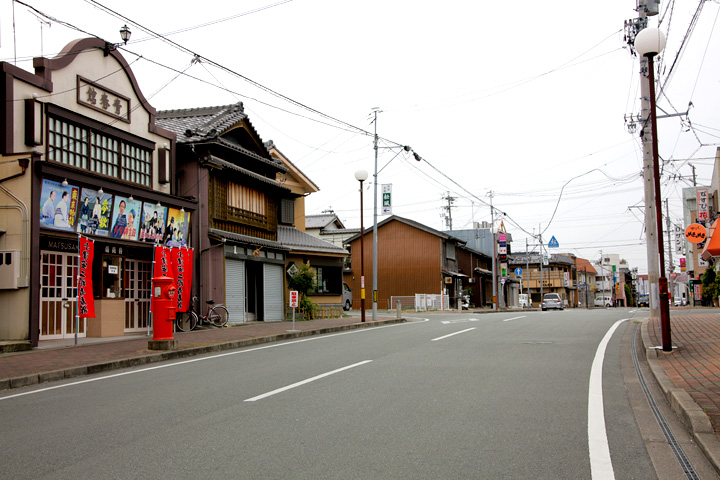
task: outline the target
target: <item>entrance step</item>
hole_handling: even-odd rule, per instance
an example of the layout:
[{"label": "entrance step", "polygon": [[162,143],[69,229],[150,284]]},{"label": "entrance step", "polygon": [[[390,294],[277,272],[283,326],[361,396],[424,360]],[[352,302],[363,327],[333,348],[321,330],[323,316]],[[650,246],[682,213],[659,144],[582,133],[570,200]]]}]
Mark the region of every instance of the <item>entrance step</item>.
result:
[{"label": "entrance step", "polygon": [[32,350],[32,346],[31,342],[27,341],[0,341],[0,354],[5,353],[18,352],[23,351]]}]

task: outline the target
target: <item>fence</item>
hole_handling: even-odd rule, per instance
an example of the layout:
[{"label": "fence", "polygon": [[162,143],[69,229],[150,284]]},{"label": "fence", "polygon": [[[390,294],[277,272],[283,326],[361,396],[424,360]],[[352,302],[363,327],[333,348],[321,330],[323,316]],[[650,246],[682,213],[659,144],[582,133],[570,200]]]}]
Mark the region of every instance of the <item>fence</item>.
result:
[{"label": "fence", "polygon": [[450,306],[449,295],[429,294],[417,294],[414,296],[391,296],[390,303],[390,308],[395,308],[398,301],[401,303],[401,309],[414,309],[417,311],[440,310],[449,310]]}]

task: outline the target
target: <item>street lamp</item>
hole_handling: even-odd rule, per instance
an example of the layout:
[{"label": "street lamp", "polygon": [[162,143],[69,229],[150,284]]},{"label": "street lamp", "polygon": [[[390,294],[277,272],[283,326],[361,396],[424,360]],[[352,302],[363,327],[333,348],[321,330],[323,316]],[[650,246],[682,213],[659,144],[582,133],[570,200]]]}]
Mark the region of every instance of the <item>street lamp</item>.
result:
[{"label": "street lamp", "polygon": [[637,34],[634,44],[636,52],[641,56],[647,57],[648,68],[650,111],[650,116],[652,143],[653,168],[657,237],[658,242],[660,275],[658,281],[660,302],[659,309],[662,339],[662,350],[668,352],[672,350],[669,310],[668,283],[665,271],[665,266],[662,221],[661,198],[659,171],[659,160],[657,130],[657,122],[655,96],[654,57],[664,49],[666,40],[664,35],[658,28],[646,28]]},{"label": "street lamp", "polygon": [[361,281],[361,297],[360,301],[361,307],[361,322],[366,322],[365,315],[366,315],[365,308],[365,288],[364,265],[364,235],[363,212],[363,183],[368,177],[368,172],[362,169],[355,172],[355,177],[360,183],[360,223],[361,227],[360,240],[360,245]]}]

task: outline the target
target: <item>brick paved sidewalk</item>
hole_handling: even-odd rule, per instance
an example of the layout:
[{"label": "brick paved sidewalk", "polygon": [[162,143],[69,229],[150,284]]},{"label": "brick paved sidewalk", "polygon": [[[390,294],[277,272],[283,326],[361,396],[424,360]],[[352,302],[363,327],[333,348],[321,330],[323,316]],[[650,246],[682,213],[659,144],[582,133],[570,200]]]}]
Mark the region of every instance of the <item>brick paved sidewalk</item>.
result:
[{"label": "brick paved sidewalk", "polygon": [[[714,313],[671,314],[671,340],[674,347],[673,352],[657,351],[657,361],[674,386],[688,393],[697,405],[702,408],[709,418],[716,435],[720,439],[720,314]],[[655,345],[662,345],[662,340],[660,322],[658,318],[649,318],[647,326],[649,340]]]},{"label": "brick paved sidewalk", "polygon": [[162,352],[148,350],[148,340],[153,338],[143,335],[121,338],[116,341],[83,344],[49,349],[44,348],[23,352],[0,354],[0,390],[76,376],[194,355],[266,342],[356,328],[363,328],[402,321],[391,317],[380,317],[377,322],[360,323],[359,315],[340,318],[295,322],[295,332],[289,332],[293,327],[293,322],[252,322],[224,328],[214,328],[174,334],[178,344],[178,351]]}]

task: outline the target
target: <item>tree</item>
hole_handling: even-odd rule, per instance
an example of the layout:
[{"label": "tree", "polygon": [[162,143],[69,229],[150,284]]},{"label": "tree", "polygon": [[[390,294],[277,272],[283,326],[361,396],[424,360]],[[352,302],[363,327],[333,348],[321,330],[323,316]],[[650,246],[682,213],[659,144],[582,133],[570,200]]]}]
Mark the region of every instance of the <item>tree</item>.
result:
[{"label": "tree", "polygon": [[713,268],[708,268],[705,272],[702,279],[702,305],[707,306],[712,306],[714,302],[718,295],[718,286],[716,280],[717,275]]},{"label": "tree", "polygon": [[315,305],[309,297],[307,296],[309,292],[315,289],[315,276],[313,270],[308,266],[304,264],[299,268],[297,273],[288,280],[288,285],[291,290],[297,290],[300,295],[300,299],[298,307],[299,312],[304,315],[304,318],[308,320],[315,318]]}]

